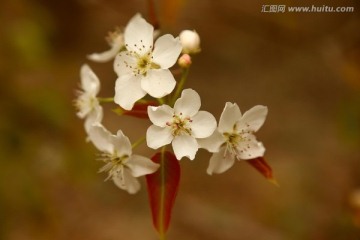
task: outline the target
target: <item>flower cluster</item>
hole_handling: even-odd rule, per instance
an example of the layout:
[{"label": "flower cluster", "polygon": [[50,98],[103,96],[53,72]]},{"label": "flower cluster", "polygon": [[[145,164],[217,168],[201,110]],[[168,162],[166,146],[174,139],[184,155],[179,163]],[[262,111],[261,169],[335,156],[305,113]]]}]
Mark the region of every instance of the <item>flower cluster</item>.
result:
[{"label": "flower cluster", "polygon": [[[227,102],[218,123],[211,113],[201,110],[201,100],[199,95],[194,89],[182,89],[187,78],[193,55],[200,52],[200,37],[196,31],[184,30],[176,38],[169,34],[159,36],[158,31],[138,13],[129,21],[123,31],[118,30],[109,34],[108,41],[111,48],[105,52],[89,54],[88,59],[97,62],[104,62],[113,61],[113,66],[117,77],[114,89],[114,96],[110,98],[99,98],[100,82],[98,78],[88,65],[83,65],[80,72],[81,82],[81,89],[76,100],[77,115],[85,120],[85,129],[88,135],[88,140],[101,152],[98,158],[106,164],[99,171],[108,173],[107,179],[112,179],[116,186],[132,194],[137,192],[140,188],[138,177],[156,172],[160,165],[154,162],[149,158],[134,154],[132,150],[144,141],[150,149],[164,149],[167,145],[171,144],[176,159],[180,160],[185,157],[193,161],[199,148],[205,149],[212,153],[207,171],[207,174],[222,173],[229,169],[236,160],[248,160],[264,156],[265,149],[262,143],[257,141],[254,134],[264,123],[267,113],[267,106],[256,106],[242,114],[237,104]],[[146,134],[133,144],[121,129],[115,135],[108,131],[102,123],[103,111],[101,104],[107,102],[114,102],[118,113],[136,116],[140,114],[147,117],[150,121]],[[176,73],[182,73],[177,81]],[[169,70],[177,64],[175,71]]]}]

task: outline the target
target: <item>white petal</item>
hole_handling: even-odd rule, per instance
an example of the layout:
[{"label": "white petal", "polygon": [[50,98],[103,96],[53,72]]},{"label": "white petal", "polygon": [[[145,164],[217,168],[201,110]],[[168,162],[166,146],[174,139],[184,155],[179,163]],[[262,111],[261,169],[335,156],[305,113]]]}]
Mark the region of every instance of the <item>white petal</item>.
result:
[{"label": "white petal", "polygon": [[211,158],[210,159],[209,165],[207,169],[207,173],[210,175],[212,175],[212,173],[216,173],[219,174],[224,172],[234,165],[235,159],[231,154],[225,154],[225,147],[222,147],[219,152],[213,154]]},{"label": "white petal", "polygon": [[210,152],[218,152],[221,146],[225,141],[225,140],[222,134],[218,132],[217,128],[210,137],[207,138],[197,139],[197,141],[199,145],[200,148],[203,148],[209,151]]},{"label": "white petal", "polygon": [[254,135],[253,136],[252,134],[247,136],[247,141],[244,141],[240,142],[238,146],[237,145],[238,158],[244,160],[251,159],[264,156],[265,150],[265,149],[262,143],[257,141]]},{"label": "white petal", "polygon": [[133,72],[136,67],[137,61],[138,60],[126,51],[122,51],[124,52],[120,52],[116,57],[114,61],[114,70],[118,76],[129,75],[135,75],[134,72]]},{"label": "white petal", "polygon": [[167,105],[162,105],[158,107],[149,106],[148,109],[148,115],[151,122],[155,125],[161,127],[165,127],[167,123],[167,122],[171,121],[172,117],[173,117],[174,113],[173,109]]},{"label": "white petal", "polygon": [[176,100],[174,107],[175,113],[177,115],[181,113],[184,116],[192,117],[193,116],[199,111],[201,104],[201,102],[200,97],[198,93],[192,89],[186,89],[184,90],[183,90],[180,98]]},{"label": "white petal", "polygon": [[180,42],[179,38],[175,38],[171,35],[170,34],[166,34],[157,39],[155,43],[155,45],[153,53],[153,62],[154,62],[160,65],[162,69],[167,69],[174,65],[176,62],[182,50],[182,46]]},{"label": "white petal", "polygon": [[82,88],[85,92],[92,93],[93,95],[97,95],[100,89],[100,82],[97,76],[87,64],[83,64],[80,71],[81,82],[81,86]]},{"label": "white petal", "polygon": [[122,174],[120,172],[118,175],[114,175],[113,178],[114,183],[120,188],[127,191],[131,194],[134,194],[140,190],[140,184],[138,180],[133,176],[131,174],[130,170],[126,169],[123,169]]},{"label": "white petal", "polygon": [[229,102],[227,102],[221,115],[218,128],[221,133],[226,132],[230,132],[232,131],[234,127],[236,122],[241,119],[241,113],[239,108],[237,104],[235,102],[234,104]]},{"label": "white petal", "polygon": [[131,110],[135,102],[140,99],[146,95],[146,93],[141,87],[141,81],[140,77],[125,75],[126,76],[119,77],[116,81],[114,102],[118,104],[123,108],[126,110]]},{"label": "white petal", "polygon": [[113,153],[113,146],[112,139],[112,135],[103,125],[97,124],[98,125],[93,125],[89,130],[88,136],[89,134],[89,139],[95,146],[99,151],[109,153]]},{"label": "white petal", "polygon": [[210,113],[205,111],[199,111],[196,115],[191,118],[192,122],[191,123],[192,135],[196,138],[204,138],[208,137],[213,133],[216,128],[216,120],[214,116]]},{"label": "white petal", "polygon": [[153,149],[158,149],[158,148],[168,144],[173,140],[173,136],[169,127],[164,127],[164,128],[153,125],[151,125],[147,130],[146,136],[147,146]]},{"label": "white petal", "polygon": [[137,177],[153,173],[158,169],[160,165],[155,163],[151,160],[148,158],[142,156],[136,155],[132,155],[128,160],[126,163],[126,167],[127,165],[131,171],[131,174],[135,177]]},{"label": "white petal", "polygon": [[154,69],[147,71],[147,75],[142,78],[141,85],[142,89],[148,93],[150,95],[155,98],[160,98],[165,96],[171,93],[173,90],[176,84],[176,82],[173,76],[169,70],[165,69]]},{"label": "white petal", "polygon": [[198,144],[196,140],[192,137],[188,135],[181,135],[175,137],[172,143],[173,149],[176,157],[179,161],[182,157],[187,157],[191,160],[193,160],[195,157],[196,153],[198,150]]},{"label": "white petal", "polygon": [[129,22],[125,29],[124,34],[125,45],[128,50],[131,51],[138,53],[142,55],[152,49],[151,48],[153,44],[153,30],[154,32],[153,26],[149,24],[146,20],[142,18],[140,14],[136,14]]},{"label": "white petal", "polygon": [[117,156],[121,157],[125,155],[130,156],[131,156],[132,152],[132,147],[129,138],[123,134],[123,133],[120,129],[117,133],[117,135],[112,138],[113,143],[114,147],[114,151],[116,151],[117,155]]},{"label": "white petal", "polygon": [[123,35],[119,35],[114,41],[114,42],[113,46],[109,50],[99,53],[94,53],[87,56],[87,58],[93,61],[98,62],[107,62],[113,59],[114,59],[117,54],[121,49],[124,45]]},{"label": "white petal", "polygon": [[237,124],[237,128],[240,129],[245,129],[256,132],[263,124],[266,118],[268,112],[268,108],[265,106],[258,105],[245,112],[240,120]]},{"label": "white petal", "polygon": [[84,124],[86,132],[89,133],[89,131],[92,125],[99,124],[100,124],[103,118],[103,108],[99,105],[93,108],[93,109],[88,115],[86,119]]}]

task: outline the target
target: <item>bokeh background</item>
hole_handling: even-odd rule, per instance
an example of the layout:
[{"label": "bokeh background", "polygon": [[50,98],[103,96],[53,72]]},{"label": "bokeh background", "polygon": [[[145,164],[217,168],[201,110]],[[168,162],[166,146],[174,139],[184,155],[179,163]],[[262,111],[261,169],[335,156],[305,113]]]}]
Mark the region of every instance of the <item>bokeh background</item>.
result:
[{"label": "bokeh background", "polygon": [[[274,187],[249,165],[239,161],[225,174],[210,176],[205,173],[210,154],[200,149],[195,161],[181,160],[182,179],[167,239],[239,240],[244,239],[271,240],[360,240],[360,200],[353,196],[360,187],[360,4],[358,0],[300,1],[239,1],[231,0],[213,1],[155,0],[158,15],[163,31],[177,35],[182,29],[195,29],[201,36],[202,52],[194,58],[187,86],[197,90],[202,98],[202,108],[212,112],[218,119],[226,101],[237,102],[243,112],[257,104],[267,105],[270,109],[267,121],[257,135],[267,148],[266,157],[281,187]],[[89,62],[86,58],[87,54],[109,49],[104,37],[117,26],[123,27],[137,11],[148,17],[147,0],[102,0],[1,0],[0,7],[0,239],[12,240],[83,239],[89,240],[142,239],[158,239],[152,225],[144,178],[142,180],[142,191],[136,195],[130,195],[116,188],[112,181],[104,182],[106,175],[96,173],[102,163],[95,161],[97,150],[86,140],[82,121],[76,117],[73,101],[79,82],[79,68],[84,63],[88,63],[101,79],[103,97],[113,97],[115,77],[111,63],[100,64]],[[111,112],[112,104],[107,104],[104,125],[114,132],[120,128],[134,141],[146,131],[149,121],[117,116]],[[354,13],[260,13],[263,4],[282,4],[294,6],[354,6]],[[138,153],[150,156],[155,152],[140,146]]]}]

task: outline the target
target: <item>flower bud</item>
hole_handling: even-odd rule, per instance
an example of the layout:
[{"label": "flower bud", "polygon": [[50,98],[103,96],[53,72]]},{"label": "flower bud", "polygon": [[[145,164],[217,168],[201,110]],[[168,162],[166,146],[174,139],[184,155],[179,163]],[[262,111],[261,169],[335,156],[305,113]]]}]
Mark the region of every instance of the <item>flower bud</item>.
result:
[{"label": "flower bud", "polygon": [[183,49],[182,52],[185,53],[190,54],[194,54],[200,52],[200,38],[197,32],[195,31],[188,30],[184,30],[179,34],[181,44],[182,44]]},{"label": "flower bud", "polygon": [[187,68],[192,64],[191,57],[191,56],[187,54],[183,54],[178,60],[178,65],[183,68]]}]

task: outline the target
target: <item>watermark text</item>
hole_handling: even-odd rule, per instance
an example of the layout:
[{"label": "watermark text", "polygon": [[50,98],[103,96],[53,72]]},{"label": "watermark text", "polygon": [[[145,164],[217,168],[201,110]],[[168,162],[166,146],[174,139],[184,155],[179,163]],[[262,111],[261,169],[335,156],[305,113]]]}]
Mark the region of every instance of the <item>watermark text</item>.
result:
[{"label": "watermark text", "polygon": [[277,5],[262,5],[261,10],[261,12],[266,13],[283,13],[287,12],[302,13],[345,13],[354,12],[355,8],[351,6],[339,6],[337,7],[324,5],[320,6],[313,5],[311,6],[297,6]]}]

